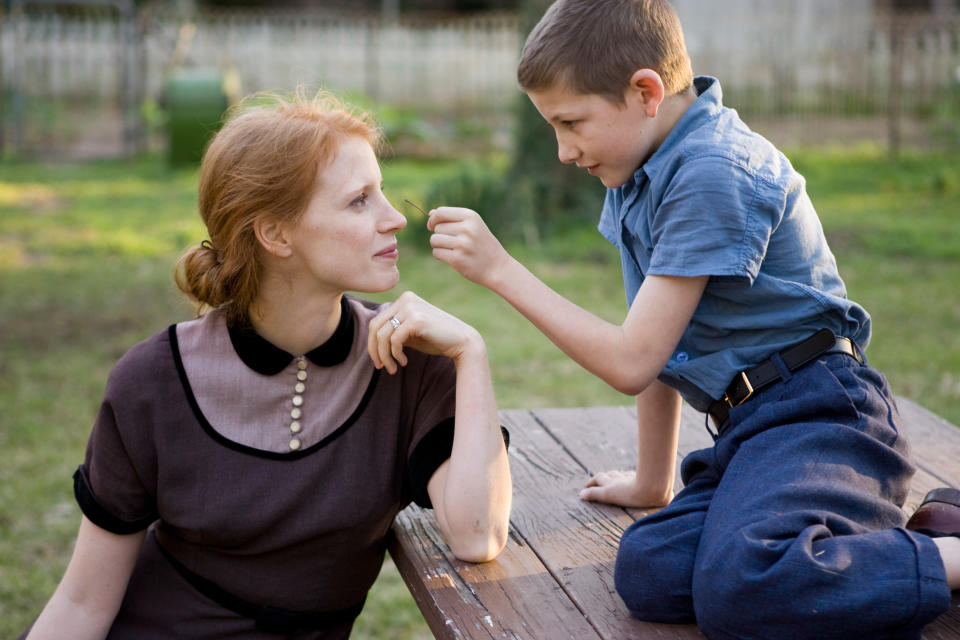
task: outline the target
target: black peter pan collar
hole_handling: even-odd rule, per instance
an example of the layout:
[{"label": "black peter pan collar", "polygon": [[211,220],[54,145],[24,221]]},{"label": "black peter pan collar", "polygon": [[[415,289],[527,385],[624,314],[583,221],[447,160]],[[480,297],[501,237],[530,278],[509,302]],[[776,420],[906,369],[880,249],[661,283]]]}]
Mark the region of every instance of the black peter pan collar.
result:
[{"label": "black peter pan collar", "polygon": [[[250,368],[263,375],[275,375],[284,370],[293,359],[293,355],[274,345],[258,334],[251,325],[236,327],[229,327],[228,330],[232,345],[240,359]],[[346,296],[341,296],[341,319],[335,331],[327,341],[303,355],[316,365],[328,367],[342,363],[348,356],[352,347],[354,328],[354,316]]]}]

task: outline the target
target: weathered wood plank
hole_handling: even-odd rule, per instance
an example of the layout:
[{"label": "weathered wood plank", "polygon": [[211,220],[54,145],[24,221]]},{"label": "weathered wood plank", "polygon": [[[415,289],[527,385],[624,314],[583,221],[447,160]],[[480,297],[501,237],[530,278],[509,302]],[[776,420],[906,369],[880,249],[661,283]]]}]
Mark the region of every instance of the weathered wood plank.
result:
[{"label": "weathered wood plank", "polygon": [[[925,494],[931,489],[947,485],[960,489],[960,430],[954,425],[907,398],[896,397],[897,405],[903,420],[903,428],[911,442],[913,458],[918,467],[905,508],[909,514],[917,507]],[[924,628],[923,640],[960,640],[960,593],[954,591],[950,609]]]},{"label": "weathered wood plank", "polygon": [[897,405],[901,415],[904,430],[911,442],[913,455],[918,465],[940,480],[939,486],[947,485],[960,489],[960,429],[930,411],[910,400],[902,397],[896,397]]},{"label": "weathered wood plank", "polygon": [[398,516],[389,541],[389,550],[396,565],[435,637],[445,639],[493,639],[568,638],[572,640],[600,639],[533,551],[512,531],[507,546],[494,562],[471,564],[457,560],[442,539],[432,513],[412,505]]},{"label": "weathered wood plank", "polygon": [[[533,411],[547,427],[548,431],[586,467],[592,472],[608,469],[630,469],[636,466],[636,412],[634,407],[620,406],[564,409],[543,409]],[[944,461],[951,459],[952,466],[960,466],[960,430],[918,405],[902,398],[897,399],[908,425],[904,427],[911,442],[913,455],[918,468],[904,507],[906,514],[912,513],[929,490],[949,484],[955,487],[959,485],[946,482],[951,473],[943,471]],[[677,492],[682,486],[679,476],[679,462],[692,451],[712,445],[712,439],[704,427],[704,415],[685,405],[682,412],[678,452],[678,471],[674,486]],[[642,517],[651,511],[629,509],[633,517]],[[944,433],[945,428],[954,430]]]},{"label": "weathered wood plank", "polygon": [[[522,411],[501,412],[504,424],[511,430],[511,448],[514,453],[513,467],[515,494],[514,526],[554,575],[593,627],[605,638],[673,638],[678,640],[702,637],[695,627],[646,623],[632,618],[613,586],[613,569],[620,535],[635,519],[622,509],[606,505],[580,501],[578,493],[588,475],[588,469],[574,458],[533,413]],[[594,433],[593,444],[599,448],[604,447],[603,438]],[[623,424],[629,417],[619,412],[618,424]]]},{"label": "weathered wood plank", "polygon": [[[510,542],[499,558],[491,563],[473,565],[455,560],[442,540],[431,513],[412,507],[399,516],[389,550],[437,638],[668,638],[685,639],[702,637],[693,626],[654,625],[632,619],[613,588],[613,566],[622,529],[647,512],[581,502],[577,494],[591,474],[605,469],[632,468],[636,463],[636,414],[633,406],[568,409],[513,410],[500,412],[512,435],[511,458],[515,489]],[[904,510],[909,514],[929,489],[946,484],[960,487],[960,430],[907,399],[897,398],[918,469]],[[701,414],[685,406],[682,415],[678,461],[693,450],[712,445]],[[924,639],[960,640],[960,596],[954,596],[951,609],[924,630]]]}]

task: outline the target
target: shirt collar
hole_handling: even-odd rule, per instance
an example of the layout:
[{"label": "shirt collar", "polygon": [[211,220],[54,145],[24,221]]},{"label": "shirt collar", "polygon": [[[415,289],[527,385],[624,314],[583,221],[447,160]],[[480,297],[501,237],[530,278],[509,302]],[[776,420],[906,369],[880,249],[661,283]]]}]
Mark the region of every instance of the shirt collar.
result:
[{"label": "shirt collar", "polygon": [[[284,370],[294,358],[293,355],[274,345],[258,334],[251,325],[227,328],[235,352],[248,367],[263,375],[275,375]],[[346,359],[352,349],[354,329],[354,316],[346,296],[341,296],[341,319],[335,331],[327,341],[305,354],[305,357],[318,366],[330,367],[341,363]]]},{"label": "shirt collar", "polygon": [[715,78],[708,76],[699,76],[694,78],[693,84],[698,97],[687,109],[672,129],[658,149],[634,174],[634,182],[641,182],[641,172],[651,176],[672,156],[675,150],[689,133],[703,125],[704,122],[715,117],[723,111],[722,98],[722,92],[719,81]]}]

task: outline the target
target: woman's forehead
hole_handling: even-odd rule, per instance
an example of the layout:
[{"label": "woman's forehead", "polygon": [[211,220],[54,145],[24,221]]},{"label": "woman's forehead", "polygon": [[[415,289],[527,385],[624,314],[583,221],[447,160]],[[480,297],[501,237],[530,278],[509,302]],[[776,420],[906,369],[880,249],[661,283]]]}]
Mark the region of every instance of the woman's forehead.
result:
[{"label": "woman's forehead", "polygon": [[375,153],[370,143],[362,138],[351,137],[341,143],[336,154],[330,163],[319,168],[319,181],[322,189],[340,192],[351,191],[373,184],[379,184],[382,180],[379,164]]}]

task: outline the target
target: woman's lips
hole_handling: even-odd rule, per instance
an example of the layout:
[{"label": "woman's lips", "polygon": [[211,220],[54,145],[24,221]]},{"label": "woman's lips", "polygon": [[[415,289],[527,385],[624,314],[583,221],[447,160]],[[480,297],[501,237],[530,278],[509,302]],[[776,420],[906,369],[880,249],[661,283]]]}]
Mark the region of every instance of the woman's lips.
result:
[{"label": "woman's lips", "polygon": [[398,255],[397,245],[393,244],[376,253],[375,257],[381,258],[392,259],[397,259]]}]

